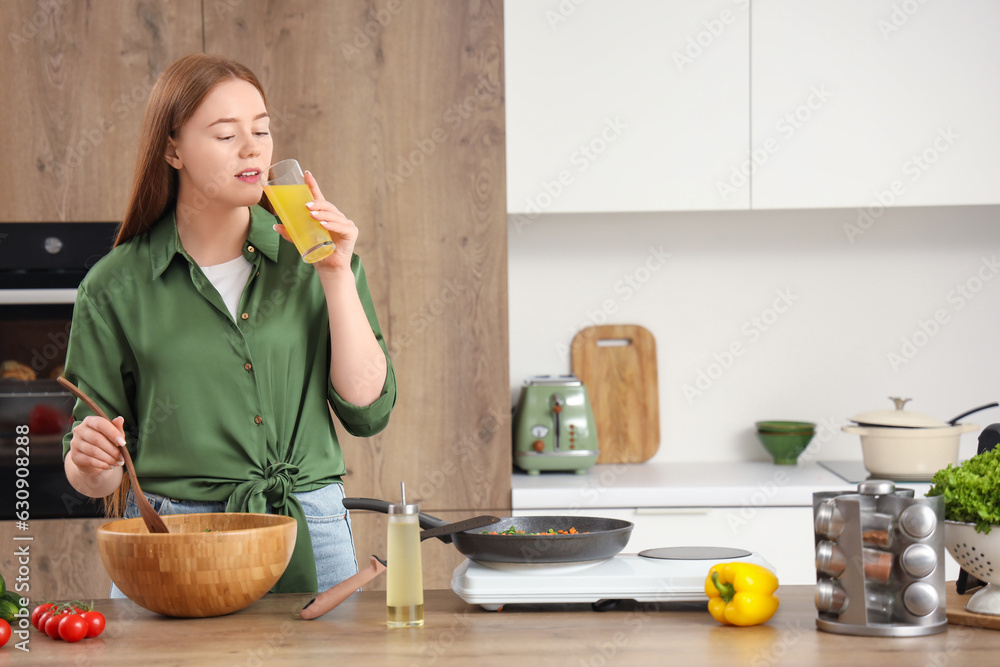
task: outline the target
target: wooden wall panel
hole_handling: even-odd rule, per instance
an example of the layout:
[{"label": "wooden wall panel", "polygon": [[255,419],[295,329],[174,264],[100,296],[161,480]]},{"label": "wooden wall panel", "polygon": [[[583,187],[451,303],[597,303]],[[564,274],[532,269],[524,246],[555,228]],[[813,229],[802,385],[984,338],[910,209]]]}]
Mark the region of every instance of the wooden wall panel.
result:
[{"label": "wooden wall panel", "polygon": [[6,39],[0,40],[0,90],[5,91],[4,120],[0,125],[0,152],[6,159],[8,175],[0,181],[0,221],[118,221],[122,218],[129,194],[141,120],[153,83],[164,67],[176,58],[201,49],[201,0],[177,0],[168,3],[137,0],[105,0],[97,3],[5,0],[1,11]]},{"label": "wooden wall panel", "polygon": [[[28,545],[28,572],[25,583],[29,586],[29,591],[17,591],[31,600],[33,604],[45,600],[63,600],[76,599],[84,601],[109,597],[111,582],[101,563],[96,540],[96,529],[108,520],[97,518],[83,519],[67,519],[33,520],[27,533],[16,531],[14,521],[0,521],[0,542],[4,547],[0,552],[0,572],[6,578],[8,589],[17,586],[18,558],[14,549]],[[30,535],[33,540],[15,542],[12,537]]]},{"label": "wooden wall panel", "polygon": [[[442,519],[456,520],[485,512],[506,516],[510,507],[511,438],[508,369],[502,7],[500,0],[338,0],[334,2],[247,0],[104,0],[98,3],[7,1],[0,12],[15,36],[25,24],[24,40],[9,39],[0,44],[0,82],[22,102],[5,106],[8,118],[0,127],[0,149],[22,177],[0,181],[3,221],[118,220],[126,204],[140,121],[152,81],[173,59],[202,49],[240,59],[256,71],[268,91],[277,158],[296,157],[317,175],[325,194],[359,225],[361,233],[357,251],[363,257],[399,382],[399,400],[389,428],[372,439],[355,439],[341,432],[348,468],[348,495],[395,499],[401,480],[407,483],[408,497]],[[33,599],[105,597],[110,584],[97,555],[95,531],[102,519],[32,521],[36,530]],[[426,588],[448,587],[452,570],[463,559],[453,547],[434,540],[423,545]],[[359,558],[384,553],[385,516],[355,512],[355,540]],[[59,169],[74,146],[82,146],[73,169]],[[9,543],[13,522],[0,522],[0,542]],[[0,572],[10,572],[10,554],[0,555]]]},{"label": "wooden wall panel", "polygon": [[316,175],[325,195],[359,225],[358,252],[364,260],[399,381],[399,399],[389,427],[380,435],[362,441],[343,435],[349,495],[396,498],[400,481],[406,481],[412,497],[427,510],[508,509],[511,460],[507,343],[505,182],[501,3],[460,0],[411,0],[407,2],[245,0],[241,3],[206,5],[205,51],[228,55],[248,64],[263,80],[274,121],[275,159],[295,157]]}]

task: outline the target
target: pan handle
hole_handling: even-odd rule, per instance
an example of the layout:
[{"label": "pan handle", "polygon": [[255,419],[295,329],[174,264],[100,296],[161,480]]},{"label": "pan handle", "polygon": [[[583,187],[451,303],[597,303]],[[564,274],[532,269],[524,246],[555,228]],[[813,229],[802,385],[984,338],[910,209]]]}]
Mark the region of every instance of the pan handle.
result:
[{"label": "pan handle", "polygon": [[[344,507],[349,510],[365,510],[388,514],[390,503],[384,500],[367,498],[351,497],[353,498],[345,498],[343,502]],[[438,528],[449,524],[450,522],[441,519],[421,512],[418,516],[421,529]],[[438,536],[437,539],[445,543],[452,543],[451,534]]]}]

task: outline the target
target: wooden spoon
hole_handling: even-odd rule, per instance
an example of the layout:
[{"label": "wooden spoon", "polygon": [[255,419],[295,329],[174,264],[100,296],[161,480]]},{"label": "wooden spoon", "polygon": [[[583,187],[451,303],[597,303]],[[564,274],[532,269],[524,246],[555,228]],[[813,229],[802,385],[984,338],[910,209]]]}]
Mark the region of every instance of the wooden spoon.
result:
[{"label": "wooden spoon", "polygon": [[[145,524],[150,533],[168,533],[169,531],[162,519],[149,503],[139,485],[130,454],[126,447],[120,446],[124,459],[133,490],[133,494]],[[74,395],[81,400],[94,412],[99,416],[111,420],[94,401],[77,387],[60,375],[56,380]]]}]

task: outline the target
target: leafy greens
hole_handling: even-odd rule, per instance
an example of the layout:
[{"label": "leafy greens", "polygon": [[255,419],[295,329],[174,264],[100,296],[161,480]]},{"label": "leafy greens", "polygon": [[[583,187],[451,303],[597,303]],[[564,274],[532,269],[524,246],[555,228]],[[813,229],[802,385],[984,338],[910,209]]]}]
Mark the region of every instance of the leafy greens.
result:
[{"label": "leafy greens", "polygon": [[945,511],[945,518],[954,521],[976,524],[976,531],[988,535],[992,526],[1000,524],[1000,447],[977,455],[956,466],[950,465],[934,474],[928,496],[944,495]]}]

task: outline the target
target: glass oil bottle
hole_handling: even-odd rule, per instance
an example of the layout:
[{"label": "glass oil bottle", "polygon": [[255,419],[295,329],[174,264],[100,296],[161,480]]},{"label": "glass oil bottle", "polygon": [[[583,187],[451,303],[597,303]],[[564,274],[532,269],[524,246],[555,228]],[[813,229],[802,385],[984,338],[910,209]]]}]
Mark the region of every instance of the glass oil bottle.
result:
[{"label": "glass oil bottle", "polygon": [[416,627],[424,625],[424,608],[420,543],[419,508],[417,504],[406,504],[405,485],[401,483],[401,504],[390,504],[388,512],[387,552],[387,588],[386,592],[387,624],[390,628],[403,627]]}]

